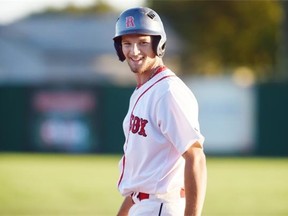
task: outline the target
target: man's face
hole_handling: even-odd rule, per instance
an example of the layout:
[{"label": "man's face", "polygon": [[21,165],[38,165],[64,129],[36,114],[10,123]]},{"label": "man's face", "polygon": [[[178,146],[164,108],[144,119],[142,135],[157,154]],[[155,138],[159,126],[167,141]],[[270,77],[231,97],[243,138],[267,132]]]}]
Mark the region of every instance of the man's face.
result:
[{"label": "man's face", "polygon": [[150,70],[156,63],[156,56],[152,48],[152,40],[151,36],[134,34],[132,35],[128,35],[122,36],[122,50],[128,64],[129,65],[131,70],[135,73],[143,73]]}]

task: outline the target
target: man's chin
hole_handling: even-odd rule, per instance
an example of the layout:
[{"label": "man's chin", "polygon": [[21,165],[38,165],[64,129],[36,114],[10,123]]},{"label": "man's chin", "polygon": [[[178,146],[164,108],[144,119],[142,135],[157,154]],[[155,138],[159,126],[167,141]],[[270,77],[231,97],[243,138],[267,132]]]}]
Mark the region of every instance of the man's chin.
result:
[{"label": "man's chin", "polygon": [[134,73],[141,73],[141,71],[142,71],[140,67],[134,67],[130,66],[130,70]]},{"label": "man's chin", "polygon": [[133,62],[128,62],[128,64],[132,72],[133,71],[135,73],[140,73],[143,68],[143,62],[137,62],[139,63]]}]

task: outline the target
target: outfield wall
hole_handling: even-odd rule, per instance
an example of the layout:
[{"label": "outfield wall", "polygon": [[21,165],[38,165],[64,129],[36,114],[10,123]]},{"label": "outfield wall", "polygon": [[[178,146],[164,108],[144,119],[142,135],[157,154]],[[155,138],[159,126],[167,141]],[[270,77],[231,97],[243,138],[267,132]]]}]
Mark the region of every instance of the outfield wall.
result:
[{"label": "outfield wall", "polygon": [[[84,85],[80,84],[52,85],[46,84],[39,86],[12,85],[0,86],[0,151],[31,152],[57,152],[80,153],[121,153],[124,140],[122,128],[122,121],[128,108],[129,99],[134,87],[122,87],[110,85]],[[280,83],[266,83],[248,87],[237,86],[229,76],[215,79],[194,78],[184,80],[193,91],[198,99],[200,110],[199,117],[202,132],[205,136],[205,152],[212,155],[253,155],[288,156],[288,144],[285,138],[287,128],[288,116],[287,112],[288,108],[287,96],[288,92],[288,84]]]},{"label": "outfield wall", "polygon": [[265,83],[257,86],[257,120],[257,144],[256,153],[259,155],[286,156],[288,156],[288,142],[287,138],[288,134],[288,83]]},{"label": "outfield wall", "polygon": [[18,85],[0,86],[0,151],[13,151],[58,152],[81,153],[118,153],[122,151],[122,147],[124,140],[122,129],[122,120],[128,108],[128,103],[129,97],[133,89],[130,87],[117,87],[109,85],[101,86],[75,84],[63,85],[51,85],[47,84],[39,86],[30,86]]}]

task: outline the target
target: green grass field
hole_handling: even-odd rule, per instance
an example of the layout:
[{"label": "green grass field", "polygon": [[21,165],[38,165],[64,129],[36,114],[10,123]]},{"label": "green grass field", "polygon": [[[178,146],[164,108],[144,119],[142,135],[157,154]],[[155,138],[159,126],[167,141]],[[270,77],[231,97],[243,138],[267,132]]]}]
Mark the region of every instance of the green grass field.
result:
[{"label": "green grass field", "polygon": [[[122,197],[118,193],[116,186],[118,175],[117,164],[120,156],[81,155],[21,154],[1,154],[0,155],[0,216],[22,215],[37,216],[61,216],[79,216],[112,216],[116,215],[117,210],[122,201]],[[280,216],[288,215],[288,159],[256,158],[214,158],[207,156],[208,172],[208,184],[206,200],[203,216],[235,215],[242,216]]]}]

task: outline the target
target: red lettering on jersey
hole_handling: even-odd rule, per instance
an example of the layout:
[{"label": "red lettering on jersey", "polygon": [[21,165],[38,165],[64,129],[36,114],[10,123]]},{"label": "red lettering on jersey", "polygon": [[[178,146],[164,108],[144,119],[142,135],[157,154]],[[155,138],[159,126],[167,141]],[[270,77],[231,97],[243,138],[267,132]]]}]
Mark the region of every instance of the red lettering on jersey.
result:
[{"label": "red lettering on jersey", "polygon": [[130,131],[134,134],[138,133],[140,135],[146,137],[147,135],[145,129],[145,128],[148,122],[148,120],[135,116],[132,114],[130,118]]},{"label": "red lettering on jersey", "polygon": [[134,18],[133,16],[129,16],[127,17],[126,18],[126,28],[131,28],[135,27]]},{"label": "red lettering on jersey", "polygon": [[140,118],[139,117],[135,116],[133,120],[131,130],[133,134],[134,132],[134,134],[138,132],[140,127]]},{"label": "red lettering on jersey", "polygon": [[140,132],[139,130],[138,134],[143,136],[146,137],[147,135],[145,129],[145,127],[148,122],[148,120],[144,119],[141,118],[140,127]]}]

